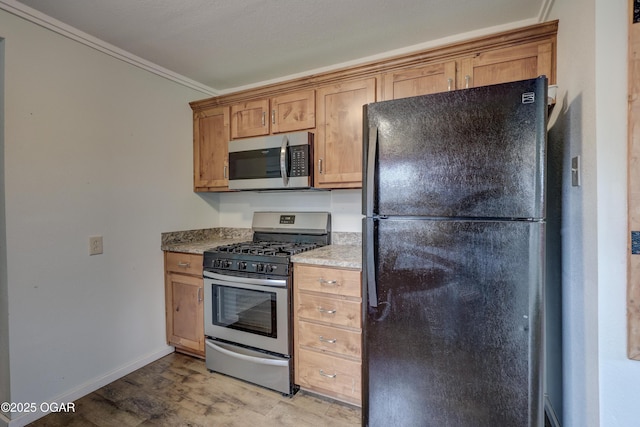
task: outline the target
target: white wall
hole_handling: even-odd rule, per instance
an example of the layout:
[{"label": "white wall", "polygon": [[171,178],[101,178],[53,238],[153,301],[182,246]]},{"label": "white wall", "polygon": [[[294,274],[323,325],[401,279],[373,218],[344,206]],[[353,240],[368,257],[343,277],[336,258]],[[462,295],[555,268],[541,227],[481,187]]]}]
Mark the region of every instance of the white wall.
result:
[{"label": "white wall", "polygon": [[9,377],[10,373],[9,358],[9,347],[8,336],[9,332],[8,317],[8,291],[6,257],[6,236],[5,215],[4,192],[4,40],[0,38],[0,402],[5,402],[10,400],[9,387]]},{"label": "white wall", "polygon": [[347,232],[361,232],[361,190],[333,190],[331,191],[287,192],[247,192],[223,194],[219,194],[220,226],[225,227],[251,227],[252,213],[256,211],[282,210],[289,211],[293,210],[308,211],[328,211],[332,213],[331,223],[332,231]]},{"label": "white wall", "polygon": [[624,427],[640,424],[640,406],[637,401],[640,394],[640,361],[629,360],[626,355],[627,343],[626,291],[627,283],[627,97],[628,87],[627,50],[629,18],[627,0],[595,0],[596,100],[597,173],[598,249],[598,350],[600,382],[600,424],[606,427]]},{"label": "white wall", "polygon": [[[564,212],[564,323],[565,367],[564,426],[636,426],[640,415],[637,398],[640,394],[640,362],[626,359],[626,257],[627,235],[626,210],[627,114],[627,0],[592,0],[557,0],[552,7],[550,19],[560,18],[558,38],[558,83],[563,104],[551,136],[566,144],[565,159]],[[582,187],[570,187],[569,165],[570,158],[577,155],[582,157]]]},{"label": "white wall", "polygon": [[[597,196],[595,114],[595,66],[594,1],[561,0],[554,3],[550,18],[559,20],[557,82],[559,86],[558,98],[561,102],[551,118],[554,123],[549,139],[550,143],[564,143],[563,222],[563,285],[564,403],[562,426],[598,427],[598,364],[597,261],[596,208]],[[571,187],[570,162],[573,156],[580,156],[582,163],[582,186]]]},{"label": "white wall", "polygon": [[[11,368],[10,397],[13,402],[49,402],[55,399],[69,401],[118,376],[171,350],[165,343],[163,273],[160,233],[165,231],[210,227],[219,220],[210,200],[192,193],[192,119],[188,102],[206,96],[115,59],[0,10],[0,37],[5,39],[5,109],[4,158],[9,336],[9,352]],[[88,236],[104,235],[104,255],[88,256]],[[3,376],[1,396],[8,396]],[[15,425],[27,422],[27,417],[13,421]]]}]

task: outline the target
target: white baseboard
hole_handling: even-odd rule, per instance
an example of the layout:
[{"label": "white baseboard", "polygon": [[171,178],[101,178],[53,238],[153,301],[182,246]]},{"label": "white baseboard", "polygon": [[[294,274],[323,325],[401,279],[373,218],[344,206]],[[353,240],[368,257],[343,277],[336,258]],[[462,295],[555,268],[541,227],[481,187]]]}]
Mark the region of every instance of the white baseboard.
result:
[{"label": "white baseboard", "polygon": [[[86,383],[64,393],[47,400],[47,402],[66,403],[73,402],[78,399],[97,390],[102,387],[146,365],[174,352],[174,347],[167,346],[163,348],[113,370],[99,377],[94,378]],[[0,413],[0,427],[22,427],[50,413],[38,411],[34,412],[26,413],[10,420]]]}]

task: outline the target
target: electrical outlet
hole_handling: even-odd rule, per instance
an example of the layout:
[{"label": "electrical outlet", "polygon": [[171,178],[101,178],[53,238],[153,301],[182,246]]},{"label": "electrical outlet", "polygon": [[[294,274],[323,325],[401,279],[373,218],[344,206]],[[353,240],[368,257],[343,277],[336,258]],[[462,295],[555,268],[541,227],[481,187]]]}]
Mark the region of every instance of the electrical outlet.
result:
[{"label": "electrical outlet", "polygon": [[95,255],[102,254],[103,252],[103,237],[101,236],[90,236],[89,239],[89,255]]}]

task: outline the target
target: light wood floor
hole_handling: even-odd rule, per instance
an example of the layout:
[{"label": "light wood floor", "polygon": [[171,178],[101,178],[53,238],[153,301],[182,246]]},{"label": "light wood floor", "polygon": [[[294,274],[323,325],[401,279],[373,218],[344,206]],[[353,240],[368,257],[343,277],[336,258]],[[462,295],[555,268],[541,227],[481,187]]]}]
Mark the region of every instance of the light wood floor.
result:
[{"label": "light wood floor", "polygon": [[326,399],[301,391],[291,398],[284,397],[279,393],[219,374],[209,372],[202,360],[179,354],[173,353],[130,374],[82,398],[75,402],[76,412],[49,414],[28,426],[76,426],[80,427],[103,426],[231,426],[235,427],[292,426],[334,427],[359,426],[361,422],[361,412],[359,408]]}]

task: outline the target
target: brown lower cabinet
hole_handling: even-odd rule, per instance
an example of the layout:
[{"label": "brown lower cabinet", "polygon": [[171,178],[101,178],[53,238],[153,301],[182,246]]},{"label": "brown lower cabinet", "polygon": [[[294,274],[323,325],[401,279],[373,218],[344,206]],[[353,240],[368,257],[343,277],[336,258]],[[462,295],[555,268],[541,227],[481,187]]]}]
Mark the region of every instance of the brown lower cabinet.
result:
[{"label": "brown lower cabinet", "polygon": [[204,337],[203,284],[202,271],[203,259],[202,255],[171,252],[165,252],[165,303],[167,343],[176,347],[176,351],[196,356],[201,358],[205,357]]},{"label": "brown lower cabinet", "polygon": [[358,270],[298,264],[294,264],[294,349],[295,383],[304,389],[342,401],[359,406],[361,405],[361,360],[362,338],[361,317],[362,309],[361,286],[361,272]]}]

